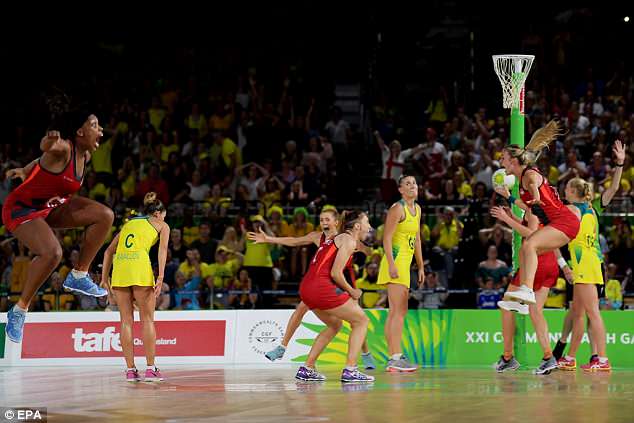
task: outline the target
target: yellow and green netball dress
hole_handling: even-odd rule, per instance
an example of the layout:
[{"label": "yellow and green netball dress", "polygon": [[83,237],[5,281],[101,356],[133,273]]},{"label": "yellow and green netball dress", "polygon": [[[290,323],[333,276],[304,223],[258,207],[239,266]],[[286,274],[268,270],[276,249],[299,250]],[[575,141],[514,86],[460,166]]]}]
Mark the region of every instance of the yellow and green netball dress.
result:
[{"label": "yellow and green netball dress", "polygon": [[111,285],[115,287],[144,286],[154,286],[154,276],[149,256],[149,251],[159,238],[159,234],[149,221],[148,216],[140,216],[132,218],[124,224],[120,233],[115,256],[113,262],[113,269]]},{"label": "yellow and green netball dress", "polygon": [[600,250],[597,249],[598,239],[598,219],[592,207],[585,203],[575,203],[573,204],[581,210],[581,217],[580,228],[577,235],[569,244],[570,259],[572,272],[575,283],[595,284],[600,285],[604,284],[601,268],[601,261]]},{"label": "yellow and green netball dress", "polygon": [[392,256],[398,271],[398,278],[395,280],[389,276],[389,266],[385,254],[381,261],[377,284],[383,284],[392,283],[401,284],[409,288],[410,286],[410,269],[415,250],[416,235],[420,228],[421,210],[419,205],[415,203],[416,215],[412,215],[405,202],[402,200],[398,202],[404,207],[405,219],[397,224],[395,231],[392,238]]}]

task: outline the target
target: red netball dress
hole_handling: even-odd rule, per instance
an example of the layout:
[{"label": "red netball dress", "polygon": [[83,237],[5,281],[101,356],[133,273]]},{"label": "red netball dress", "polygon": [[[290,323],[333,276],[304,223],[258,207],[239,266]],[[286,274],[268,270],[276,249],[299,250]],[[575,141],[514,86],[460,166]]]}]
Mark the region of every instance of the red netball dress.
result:
[{"label": "red netball dress", "polygon": [[520,197],[527,205],[533,198],[530,192],[526,190],[521,182],[525,173],[529,170],[537,172],[542,178],[542,182],[538,188],[542,204],[531,206],[531,210],[539,219],[542,224],[550,226],[562,232],[571,240],[575,238],[579,230],[580,222],[576,215],[566,207],[561,200],[556,190],[549,184],[544,176],[537,169],[527,167],[522,173],[520,180]]},{"label": "red netball dress", "polygon": [[[556,285],[557,279],[559,275],[559,269],[555,252],[551,251],[540,255],[538,255],[538,265],[534,280],[533,290],[536,291],[543,287],[550,288]],[[521,285],[519,268],[512,279],[511,284],[518,287]],[[527,225],[525,219],[521,224]]]},{"label": "red netball dress", "polygon": [[[344,292],[337,292],[337,286],[331,276],[332,267],[334,263],[338,250],[333,239],[326,239],[324,237],[315,255],[311,261],[309,268],[300,285],[300,296],[302,301],[311,309],[326,310],[334,308],[344,304],[350,297],[348,293]],[[351,255],[346,264],[346,268],[350,268],[352,261]]]},{"label": "red netball dress", "polygon": [[51,172],[42,167],[39,160],[25,181],[7,196],[2,209],[2,215],[3,223],[9,231],[13,231],[21,224],[39,218],[46,218],[52,210],[69,200],[81,187],[83,175],[78,177],[76,167],[76,153],[73,145],[71,158],[64,169],[58,173]]}]

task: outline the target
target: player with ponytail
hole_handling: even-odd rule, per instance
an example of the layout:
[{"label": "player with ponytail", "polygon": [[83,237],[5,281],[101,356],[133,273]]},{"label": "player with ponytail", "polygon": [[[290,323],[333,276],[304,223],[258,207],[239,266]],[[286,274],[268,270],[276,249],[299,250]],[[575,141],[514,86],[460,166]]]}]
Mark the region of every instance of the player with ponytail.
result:
[{"label": "player with ponytail", "polygon": [[[147,368],[144,381],[162,381],[163,377],[155,364],[156,333],[154,323],[154,314],[156,299],[161,293],[167,256],[170,229],[165,220],[166,208],[154,192],[148,192],[144,199],[144,214],[130,218],[113,240],[104,254],[102,270],[102,284],[115,295],[119,308],[121,323],[121,344],[127,366],[126,379],[130,382],[140,381],[139,373],[134,363],[133,329],[134,317],[134,302],[138,305],[143,329],[143,344],[146,352]],[[155,280],[149,253],[150,249],[159,240],[158,263],[158,275]],[[112,277],[110,283],[110,272],[113,267]]]}]

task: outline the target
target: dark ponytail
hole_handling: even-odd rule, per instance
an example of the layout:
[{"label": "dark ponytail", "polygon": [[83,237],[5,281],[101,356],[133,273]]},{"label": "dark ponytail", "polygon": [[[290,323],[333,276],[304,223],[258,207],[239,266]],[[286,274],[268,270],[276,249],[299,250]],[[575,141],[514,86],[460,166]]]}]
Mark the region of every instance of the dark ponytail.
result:
[{"label": "dark ponytail", "polygon": [[157,194],[154,192],[148,192],[144,198],[144,213],[147,215],[152,215],[157,212],[161,212],[165,211],[165,207],[161,201],[157,198]]},{"label": "dark ponytail", "polygon": [[366,215],[363,211],[354,210],[350,211],[346,210],[341,215],[341,227],[342,231],[347,231],[353,229],[355,224],[359,222],[362,217]]}]

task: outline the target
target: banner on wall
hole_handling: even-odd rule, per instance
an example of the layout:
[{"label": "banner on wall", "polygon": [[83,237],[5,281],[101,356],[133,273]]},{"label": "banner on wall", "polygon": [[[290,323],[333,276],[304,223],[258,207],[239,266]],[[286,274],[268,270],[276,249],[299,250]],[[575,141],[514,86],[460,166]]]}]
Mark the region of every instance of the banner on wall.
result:
[{"label": "banner on wall", "polygon": [[[503,351],[503,341],[499,311],[463,310],[455,310],[456,315],[454,321],[452,333],[449,342],[449,355],[447,361],[447,365],[483,365],[484,357],[493,363]],[[604,311],[602,315],[606,329],[606,350],[612,364],[616,367],[634,368],[634,312],[628,311]],[[526,315],[524,336],[517,339],[524,347],[527,365],[537,364],[542,356],[542,352],[533,327],[530,318]],[[549,339],[552,347],[560,337],[566,311],[560,310],[545,310],[544,314],[549,328]],[[586,362],[591,353],[588,337],[585,333],[577,357],[582,364]]]},{"label": "banner on wall", "polygon": [[[237,319],[237,336],[235,342],[235,363],[267,363],[271,362],[263,355],[280,345],[286,331],[288,323],[295,310],[241,310]],[[307,339],[311,341],[317,334],[309,328],[322,324],[312,312],[308,312],[302,319],[302,323],[297,330],[288,346],[284,357],[276,362],[283,363],[290,363],[294,357],[305,355],[311,347],[304,342],[297,342],[297,340]]]},{"label": "banner on wall", "polygon": [[[49,313],[30,313],[25,324],[23,341],[19,344],[7,342],[3,364],[14,365],[43,365],[73,363],[73,365],[119,364],[123,358],[121,344],[119,314],[115,312],[88,312],[76,313],[53,312]],[[156,338],[156,353],[165,364],[177,364],[232,363],[234,359],[234,344],[236,324],[236,311],[170,311],[155,313]],[[144,357],[144,348],[142,336],[142,325],[136,312],[133,330],[133,340],[135,357]]]},{"label": "banner on wall", "polygon": [[[155,316],[157,331],[157,354],[167,364],[219,363],[254,364],[270,363],[263,355],[281,343],[294,310],[189,311],[157,312]],[[87,312],[83,313],[31,313],[27,318],[23,343],[20,345],[5,341],[5,315],[0,317],[0,365],[44,365],[70,363],[74,365],[115,364],[122,360],[118,313]],[[498,359],[503,349],[500,312],[495,310],[410,310],[406,316],[402,344],[403,352],[413,361],[424,366],[489,366]],[[603,313],[607,334],[607,352],[612,364],[617,368],[634,368],[634,311],[608,311]],[[302,322],[290,342],[281,363],[304,363],[316,336],[326,326],[310,312],[303,316]],[[388,360],[388,352],[384,334],[388,310],[366,310],[370,322],[367,335],[368,346],[380,366]],[[320,356],[319,364],[341,364],[346,360],[350,327],[346,323]],[[525,332],[514,339],[525,353],[523,364],[530,367],[537,364],[542,355],[530,318],[524,317]],[[550,329],[549,337],[552,346],[559,337],[565,312],[561,310],[545,310],[545,316]],[[137,321],[134,330],[135,356],[143,355],[142,327]],[[590,354],[588,339],[585,335],[577,358],[583,363]]]},{"label": "banner on wall", "polygon": [[[50,358],[122,357],[122,350],[120,339],[120,322],[47,322],[43,323],[27,323],[22,344],[21,359]],[[187,356],[225,356],[225,342],[226,322],[223,320],[199,321],[155,321],[157,335],[156,346],[156,355],[160,357]],[[133,333],[134,352],[135,356],[144,356],[142,336],[142,323],[135,321]]]},{"label": "banner on wall", "polygon": [[[402,341],[403,353],[407,355],[410,360],[423,365],[434,366],[442,366],[447,364],[448,341],[454,316],[454,310],[410,310],[406,317]],[[375,358],[381,363],[387,362],[389,354],[385,338],[384,329],[387,318],[387,310],[365,310],[370,320],[366,339],[370,350]],[[344,364],[347,356],[348,342],[351,327],[345,322],[343,327],[330,344],[326,347],[319,360],[319,364]],[[296,336],[293,342],[297,346],[292,350],[298,352],[290,357],[291,361],[300,363],[305,360],[316,335],[326,327],[321,321],[315,319],[314,321],[302,322],[302,326],[305,330]]]},{"label": "banner on wall", "polygon": [[[406,317],[402,341],[403,352],[415,363],[425,366],[488,366],[495,362],[503,352],[503,342],[500,312],[495,310],[410,310]],[[602,313],[606,328],[607,354],[615,367],[634,368],[634,312],[622,311],[609,311]],[[383,329],[387,318],[387,310],[366,310],[367,315],[370,319],[367,336],[368,347],[378,361],[385,363],[389,357]],[[292,342],[293,347],[289,352],[289,359],[294,362],[304,362],[316,335],[326,327],[320,322],[309,322],[305,321],[301,324],[304,330]],[[346,356],[348,339],[350,332],[349,326],[344,323],[344,327],[326,348],[318,361],[322,364],[344,364]],[[528,315],[525,319],[525,331],[523,336],[514,339],[521,344],[527,366],[537,365],[543,354]],[[545,316],[549,326],[549,338],[552,346],[560,337],[565,310],[545,310]],[[585,334],[578,355],[582,363],[590,354],[589,339]],[[308,336],[301,336],[308,332]]]}]

